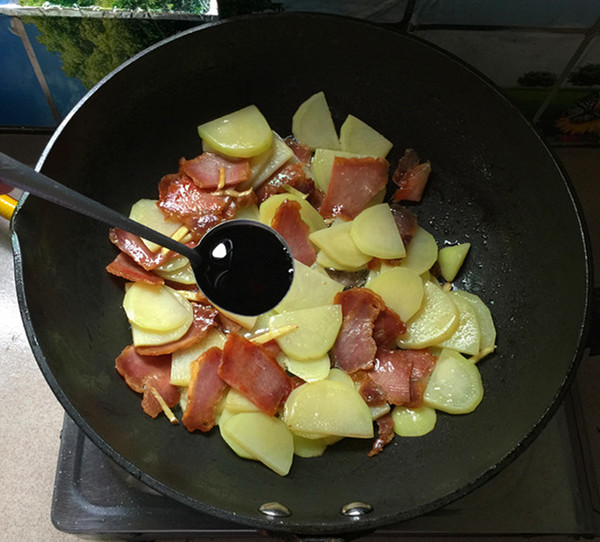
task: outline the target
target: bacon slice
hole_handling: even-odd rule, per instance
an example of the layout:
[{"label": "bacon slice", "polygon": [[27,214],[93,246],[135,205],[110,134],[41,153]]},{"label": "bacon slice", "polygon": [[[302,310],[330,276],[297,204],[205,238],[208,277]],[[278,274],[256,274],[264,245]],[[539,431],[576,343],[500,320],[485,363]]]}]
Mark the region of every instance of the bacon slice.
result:
[{"label": "bacon slice", "polygon": [[116,370],[125,380],[128,386],[135,391],[143,394],[142,407],[145,413],[154,418],[162,411],[160,404],[150,390],[150,386],[154,388],[164,400],[169,407],[174,407],[180,400],[180,391],[178,387],[170,384],[171,355],[155,356],[144,356],[139,354],[133,345],[126,346],[115,361]]},{"label": "bacon slice", "polygon": [[190,364],[190,382],[188,387],[186,408],[181,421],[190,432],[197,430],[208,432],[215,424],[215,412],[217,405],[229,387],[220,377],[218,372],[222,357],[222,349],[213,346]]},{"label": "bacon slice", "polygon": [[233,333],[228,337],[223,349],[223,356],[219,370],[219,375],[226,383],[246,397],[264,412],[272,416],[276,414],[292,389],[292,381],[271,355],[262,347],[254,344],[240,335]]},{"label": "bacon slice", "polygon": [[378,349],[374,366],[369,375],[376,386],[381,389],[387,402],[396,405],[404,405],[410,403],[411,399],[411,379],[413,363],[408,350],[396,350]]},{"label": "bacon slice", "polygon": [[286,137],[284,141],[293,152],[297,159],[305,163],[309,163],[312,157],[312,151],[310,147],[297,141],[294,137],[288,136],[290,137]]},{"label": "bacon slice", "polygon": [[234,186],[250,179],[251,171],[249,160],[241,160],[234,162],[212,153],[206,152],[190,160],[180,159],[179,164],[179,173],[188,176],[199,188],[213,190],[219,186],[220,176],[220,169],[224,169],[224,182],[225,186]]},{"label": "bacon slice", "polygon": [[417,408],[423,405],[423,396],[430,376],[436,364],[437,357],[424,348],[423,350],[410,350],[410,355],[413,365],[411,376],[411,397],[410,401],[406,406],[410,408]]},{"label": "bacon slice", "polygon": [[405,207],[397,203],[392,203],[390,206],[391,211],[397,226],[399,232],[405,245],[409,244],[417,230],[418,224],[416,215],[411,211]]},{"label": "bacon slice", "polygon": [[258,188],[257,193],[258,202],[261,203],[274,194],[282,193],[286,191],[286,187],[291,187],[305,194],[311,194],[315,188],[314,181],[306,176],[304,168],[304,163],[289,164],[284,166],[278,170]]},{"label": "bacon slice", "polygon": [[381,311],[374,322],[373,337],[376,343],[379,348],[394,349],[396,346],[396,340],[398,336],[406,332],[406,325],[397,314],[398,313],[387,307]]},{"label": "bacon slice", "polygon": [[410,148],[405,150],[403,156],[399,160],[396,168],[392,176],[392,180],[395,184],[400,185],[402,178],[406,173],[419,164],[420,160],[419,156],[415,150]]},{"label": "bacon slice", "polygon": [[133,282],[142,282],[150,284],[164,284],[164,279],[153,273],[144,269],[129,256],[123,252],[120,252],[117,256],[105,269],[109,273]]},{"label": "bacon slice", "polygon": [[389,163],[385,159],[372,157],[356,158],[335,157],[328,189],[319,211],[326,218],[340,217],[350,221],[362,211],[375,195],[385,188],[388,180]]},{"label": "bacon slice", "polygon": [[428,160],[414,167],[404,174],[397,183],[399,187],[392,196],[392,201],[407,201],[416,202],[420,201],[431,172],[431,164]]},{"label": "bacon slice", "polygon": [[369,457],[373,457],[382,451],[384,447],[392,441],[395,435],[394,428],[394,422],[391,413],[387,413],[376,420],[378,428],[378,435],[373,443],[371,451],[368,454]]},{"label": "bacon slice", "polygon": [[211,306],[196,303],[192,303],[194,315],[192,324],[186,333],[178,340],[159,345],[136,346],[138,354],[150,356],[158,356],[172,353],[189,347],[203,339],[211,328],[217,326],[218,311]]},{"label": "bacon slice", "polygon": [[375,321],[381,312],[387,307],[379,295],[365,288],[355,288],[339,292],[334,299],[334,303],[341,304],[343,317],[341,329],[331,352],[331,359],[334,364],[349,374],[351,374],[360,369],[368,369],[373,365],[377,348],[373,335]]},{"label": "bacon slice", "polygon": [[123,252],[129,256],[133,261],[142,267],[145,271],[151,271],[166,261],[172,256],[168,252],[164,252],[160,250],[155,253],[151,251],[141,238],[131,233],[125,231],[119,228],[112,228],[109,232],[109,239],[114,244]]},{"label": "bacon slice", "polygon": [[235,209],[231,209],[232,199],[228,196],[217,195],[201,190],[189,177],[178,174],[171,174],[162,178],[159,184],[159,207],[170,217],[175,217],[191,230],[197,238],[203,237],[204,233],[224,220],[235,217]]},{"label": "bacon slice", "polygon": [[301,214],[301,205],[297,201],[289,200],[285,200],[278,207],[271,222],[271,227],[281,234],[288,244],[294,258],[307,266],[311,266],[316,261],[316,252],[309,238],[310,228],[302,219]]}]

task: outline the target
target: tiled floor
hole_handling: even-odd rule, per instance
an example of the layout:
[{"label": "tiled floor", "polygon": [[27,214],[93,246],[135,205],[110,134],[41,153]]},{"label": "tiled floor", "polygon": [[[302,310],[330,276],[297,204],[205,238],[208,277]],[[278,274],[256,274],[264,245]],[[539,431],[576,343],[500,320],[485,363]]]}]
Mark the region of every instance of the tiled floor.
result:
[{"label": "tiled floor", "polygon": [[[0,468],[3,490],[0,502],[0,540],[14,541],[25,540],[65,541],[78,538],[58,531],[51,524],[50,511],[63,411],[46,384],[32,356],[20,321],[14,314],[16,303],[8,225],[5,221],[0,221],[0,323],[2,330],[0,342],[0,357],[3,363],[0,375]],[[595,257],[596,285],[600,285],[600,159],[600,149],[564,148],[557,150],[557,154],[568,171],[579,194],[589,227]],[[600,380],[600,356],[584,359],[578,374],[578,382],[586,415],[588,435],[597,471],[600,472],[600,398],[595,387]],[[33,165],[42,151],[48,137],[43,135],[5,135],[0,135],[0,150]],[[551,536],[542,540],[567,540],[567,538]]]}]

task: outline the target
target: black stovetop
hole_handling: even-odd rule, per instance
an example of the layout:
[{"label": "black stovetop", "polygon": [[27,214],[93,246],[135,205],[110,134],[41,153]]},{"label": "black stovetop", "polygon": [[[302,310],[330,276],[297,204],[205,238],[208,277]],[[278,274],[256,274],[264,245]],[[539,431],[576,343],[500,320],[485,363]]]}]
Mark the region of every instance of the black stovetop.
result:
[{"label": "black stovetop", "polygon": [[[460,500],[426,515],[378,530],[363,540],[389,539],[410,536],[489,536],[493,535],[516,536],[544,535],[548,534],[590,537],[600,534],[600,518],[599,495],[583,427],[583,419],[577,391],[574,387],[560,408],[536,440],[514,461],[484,485]],[[135,479],[115,464],[87,438],[70,418],[65,417],[62,434],[52,509],[52,521],[59,530],[93,538],[116,538],[142,540],[226,537],[240,539],[265,538],[265,533],[197,512],[152,490]]]}]

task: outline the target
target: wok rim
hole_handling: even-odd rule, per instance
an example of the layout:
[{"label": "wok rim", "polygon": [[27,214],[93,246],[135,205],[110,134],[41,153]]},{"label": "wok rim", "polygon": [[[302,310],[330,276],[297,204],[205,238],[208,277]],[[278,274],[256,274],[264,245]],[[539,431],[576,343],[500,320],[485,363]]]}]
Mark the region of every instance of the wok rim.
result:
[{"label": "wok rim", "polygon": [[583,277],[585,293],[584,311],[578,326],[578,346],[571,356],[568,370],[556,394],[542,416],[523,437],[520,442],[499,461],[469,483],[424,505],[419,505],[390,516],[363,516],[359,522],[349,522],[340,515],[338,520],[320,524],[294,523],[293,517],[281,519],[265,517],[263,521],[215,507],[187,496],[149,475],[122,456],[97,433],[80,414],[60,387],[37,340],[26,299],[22,252],[17,230],[20,211],[27,201],[28,194],[24,194],[20,199],[10,224],[10,232],[13,255],[15,281],[20,312],[28,340],[37,363],[51,389],[67,413],[83,431],[85,435],[113,461],[143,483],[165,495],[198,511],[210,514],[222,519],[269,531],[322,536],[341,534],[369,532],[383,526],[417,517],[443,507],[463,497],[489,480],[508,465],[535,440],[559,407],[575,376],[577,368],[587,347],[586,341],[590,331],[593,300],[593,264],[590,239],[580,202],[569,177],[553,150],[535,127],[507,97],[498,86],[482,73],[453,54],[417,36],[401,32],[379,24],[346,16],[307,12],[285,12],[233,17],[204,23],[166,38],[139,52],[103,78],[87,92],[62,121],[46,145],[35,167],[36,171],[41,171],[55,144],[71,120],[89,99],[131,64],[169,43],[212,27],[226,25],[230,22],[251,21],[255,19],[278,18],[317,18],[343,19],[370,26],[395,34],[401,39],[412,40],[424,47],[435,51],[470,72],[489,88],[517,114],[524,129],[528,128],[547,153],[554,169],[558,171],[570,198],[570,203],[577,219],[585,258],[585,277]]}]

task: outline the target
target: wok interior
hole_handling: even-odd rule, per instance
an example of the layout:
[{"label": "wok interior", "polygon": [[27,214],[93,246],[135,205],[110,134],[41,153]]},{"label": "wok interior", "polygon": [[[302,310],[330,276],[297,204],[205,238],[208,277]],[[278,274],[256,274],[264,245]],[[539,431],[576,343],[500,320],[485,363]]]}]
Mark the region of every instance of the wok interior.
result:
[{"label": "wok interior", "polygon": [[[395,440],[376,458],[367,458],[370,442],[344,441],[332,447],[320,459],[296,459],[290,476],[282,478],[257,463],[237,458],[221,440],[216,429],[210,435],[192,434],[161,419],[151,420],[140,409],[140,397],[128,389],[114,368],[114,358],[131,339],[122,306],[123,284],[103,270],[117,253],[106,237],[109,228],[30,196],[15,217],[19,289],[24,303],[26,327],[42,371],[69,414],[104,451],[145,482],[195,508],[255,526],[306,533],[328,533],[370,528],[417,515],[447,503],[483,481],[538,429],[560,393],[578,357],[588,295],[589,271],[581,225],[571,191],[547,149],[510,104],[476,74],[424,43],[365,23],[325,16],[285,15],[236,20],[188,32],[151,50],[118,71],[86,97],[47,148],[42,172],[124,213],[139,197],[156,197],[160,176],[176,171],[179,157],[191,158],[202,152],[196,125],[254,102],[282,137],[291,133],[291,117],[299,104],[316,91],[324,90],[338,126],[349,112],[372,125],[395,144],[389,160],[392,168],[406,147],[415,148],[423,159],[431,160],[434,172],[422,203],[412,207],[423,225],[440,242],[470,241],[472,248],[458,285],[479,295],[490,305],[498,330],[498,351],[480,364],[486,395],[476,412],[466,416],[439,415],[436,429],[424,438]],[[340,515],[341,506],[354,500],[371,503],[374,511],[358,522]],[[268,520],[257,511],[260,504],[277,500],[292,509],[291,518]]]}]

